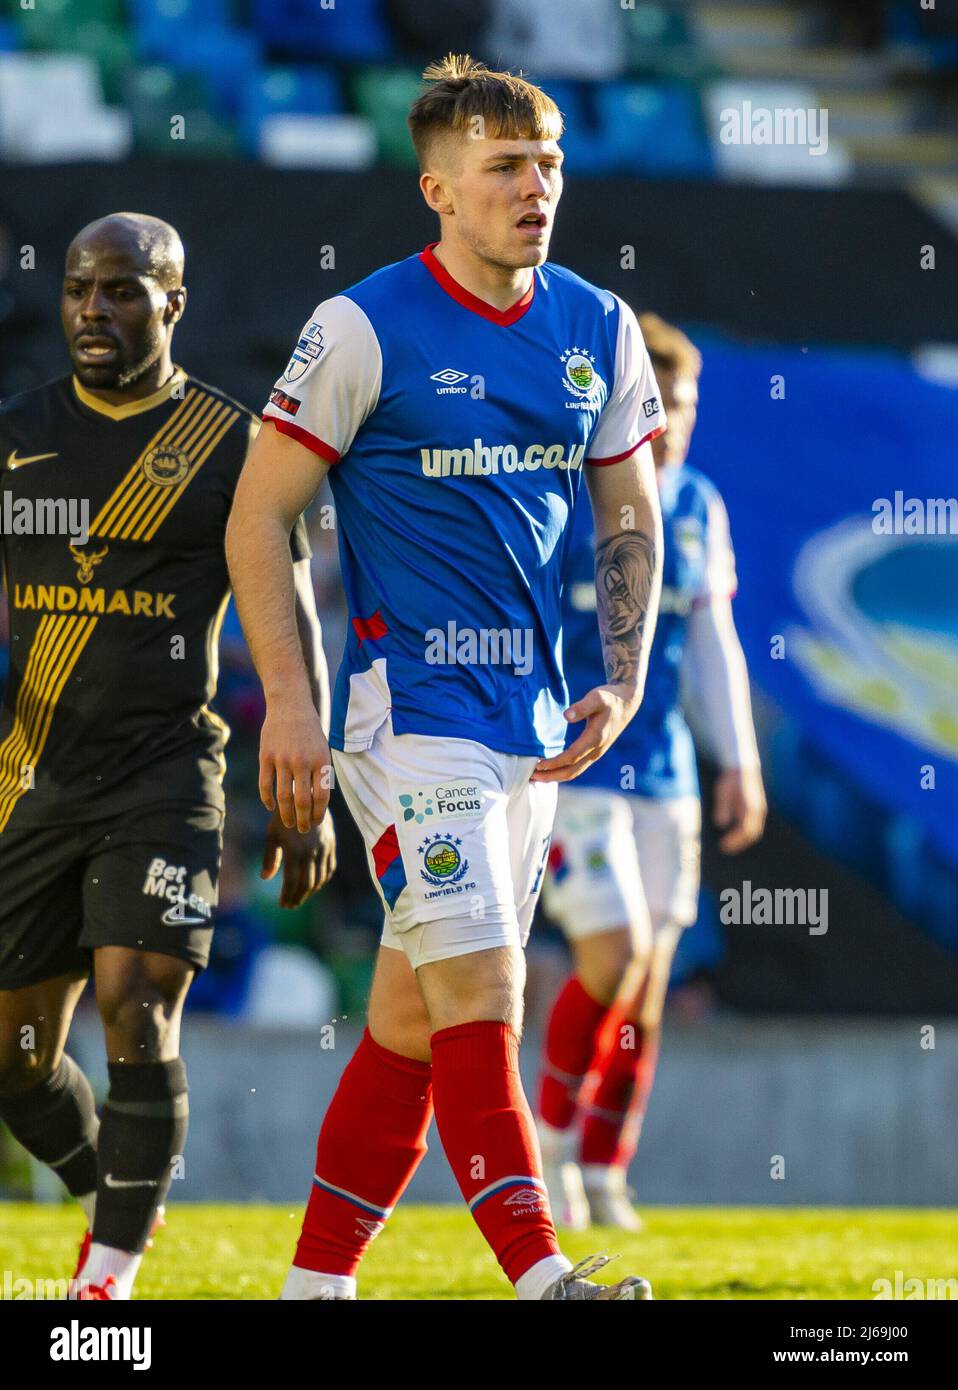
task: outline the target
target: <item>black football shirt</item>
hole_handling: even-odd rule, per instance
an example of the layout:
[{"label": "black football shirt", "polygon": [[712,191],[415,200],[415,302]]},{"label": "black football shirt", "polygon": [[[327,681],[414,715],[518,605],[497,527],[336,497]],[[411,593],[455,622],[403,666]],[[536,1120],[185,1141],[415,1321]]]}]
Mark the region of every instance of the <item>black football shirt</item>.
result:
[{"label": "black football shirt", "polygon": [[[145,399],[114,407],[96,399],[70,376],[11,398],[0,406],[0,533],[11,628],[10,669],[0,709],[0,831],[90,821],[149,803],[187,803],[223,807],[223,752],[229,729],[210,706],[216,690],[218,638],[230,591],[224,548],[226,522],[245,453],[260,423],[245,407],[178,368],[168,383]],[[290,536],[294,561],[310,554],[302,520]]]}]

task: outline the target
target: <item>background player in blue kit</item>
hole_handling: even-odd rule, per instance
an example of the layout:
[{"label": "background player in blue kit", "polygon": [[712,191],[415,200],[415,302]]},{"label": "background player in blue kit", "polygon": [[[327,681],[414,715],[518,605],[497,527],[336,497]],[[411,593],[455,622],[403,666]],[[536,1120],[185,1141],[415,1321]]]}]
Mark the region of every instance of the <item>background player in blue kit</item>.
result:
[{"label": "background player in blue kit", "polygon": [[[561,115],[549,97],[523,80],[452,56],[426,71],[432,84],[409,115],[425,200],[440,219],[441,241],[317,306],[274,390],[241,481],[226,540],[240,614],[268,700],[260,757],[260,795],[303,829],[322,817],[328,797],[329,749],[307,692],[292,614],[290,563],[281,538],[329,472],[351,625],[334,696],[330,741],[336,776],[363,837],[386,917],[364,1039],[344,1073],[319,1137],[314,1184],[285,1299],[353,1298],[358,1260],[400,1196],[422,1156],[433,1106],[444,1149],[473,1215],[521,1300],[647,1298],[646,1281],[628,1277],[605,1289],[580,1276],[558,1249],[531,1115],[517,1071],[525,945],[541,880],[555,810],[556,782],[577,776],[615,740],[640,703],[660,584],[661,524],[649,440],[665,425],[658,390],[635,317],[620,300],[545,260],[562,183]],[[583,471],[595,513],[604,665],[570,708],[560,659],[561,577]],[[567,722],[584,721],[586,729],[565,749]]]},{"label": "background player in blue kit", "polygon": [[[574,971],[553,1005],[545,1037],[539,1100],[539,1128],[547,1180],[559,1223],[577,1229],[592,1221],[635,1230],[640,1223],[627,1198],[625,1180],[654,1076],[664,1000],[673,956],[681,931],[697,917],[701,815],[694,747],[680,698],[682,683],[705,747],[720,767],[713,816],[724,852],[737,853],[760,837],[765,821],[765,799],[751,713],[747,671],[731,613],[735,568],[725,507],[713,483],[685,462],[695,424],[701,356],[686,336],[651,313],[639,319],[668,413],[668,428],[653,443],[663,515],[665,554],[660,612],[642,706],[611,752],[587,768],[574,786],[561,788],[545,886],[545,904],[573,947]],[[595,629],[596,590],[590,517],[579,508],[574,523],[563,602],[563,646],[569,683],[584,688],[602,667]]]}]

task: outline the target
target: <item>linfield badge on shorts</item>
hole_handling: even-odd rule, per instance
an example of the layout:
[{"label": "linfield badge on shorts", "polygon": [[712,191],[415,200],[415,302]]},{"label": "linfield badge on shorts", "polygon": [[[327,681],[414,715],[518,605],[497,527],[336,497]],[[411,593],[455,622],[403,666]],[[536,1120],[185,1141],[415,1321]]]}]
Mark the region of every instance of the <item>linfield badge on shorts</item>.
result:
[{"label": "linfield badge on shorts", "polygon": [[310,320],[298,341],[283,375],[288,382],[293,382],[303,377],[319,358],[325,348],[321,324]]},{"label": "linfield badge on shorts", "polygon": [[473,819],[481,813],[484,800],[483,791],[476,783],[468,781],[454,784],[434,784],[400,793],[398,798],[404,823],[413,820],[418,824],[422,824],[428,819],[445,821],[459,819]]},{"label": "linfield badge on shorts", "polygon": [[588,350],[573,346],[561,354],[564,371],[563,385],[568,392],[580,400],[593,396],[601,382],[595,370],[595,357]]},{"label": "linfield badge on shorts", "polygon": [[449,837],[438,834],[426,838],[418,848],[422,860],[421,877],[429,884],[436,887],[446,887],[459,883],[469,869],[469,861],[463,857],[461,850],[462,840],[458,837]]},{"label": "linfield badge on shorts", "polygon": [[182,481],[190,469],[191,463],[190,457],[184,450],[168,445],[158,445],[146,453],[142,460],[142,471],[148,480],[158,486],[173,486]]}]

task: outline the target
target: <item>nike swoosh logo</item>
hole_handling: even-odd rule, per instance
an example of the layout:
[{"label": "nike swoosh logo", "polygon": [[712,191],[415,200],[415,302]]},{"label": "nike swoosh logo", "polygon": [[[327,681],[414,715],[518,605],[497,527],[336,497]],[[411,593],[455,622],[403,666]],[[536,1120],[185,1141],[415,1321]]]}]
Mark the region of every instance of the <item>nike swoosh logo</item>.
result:
[{"label": "nike swoosh logo", "polygon": [[159,1187],[159,1180],[116,1180],[110,1174],[106,1174],[104,1178],[106,1186],[112,1189],[118,1189],[142,1187]]},{"label": "nike swoosh logo", "polygon": [[46,459],[54,458],[58,456],[57,452],[49,453],[45,453],[32,456],[17,457],[17,450],[12,450],[8,457],[7,464],[8,469],[12,471],[18,468],[34,462]]},{"label": "nike swoosh logo", "polygon": [[170,908],[161,917],[161,923],[168,925],[191,924],[205,924],[208,919],[198,916],[187,916],[177,912],[175,908]]}]

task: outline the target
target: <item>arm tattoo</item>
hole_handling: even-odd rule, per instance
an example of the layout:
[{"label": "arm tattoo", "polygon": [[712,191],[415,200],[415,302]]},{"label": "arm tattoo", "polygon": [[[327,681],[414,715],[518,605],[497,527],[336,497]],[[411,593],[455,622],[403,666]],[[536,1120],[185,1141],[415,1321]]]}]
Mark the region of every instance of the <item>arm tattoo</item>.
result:
[{"label": "arm tattoo", "polygon": [[611,682],[633,682],[638,674],[656,560],[654,541],[644,532],[627,531],[599,543],[596,548],[595,568],[598,618],[607,678]]}]

